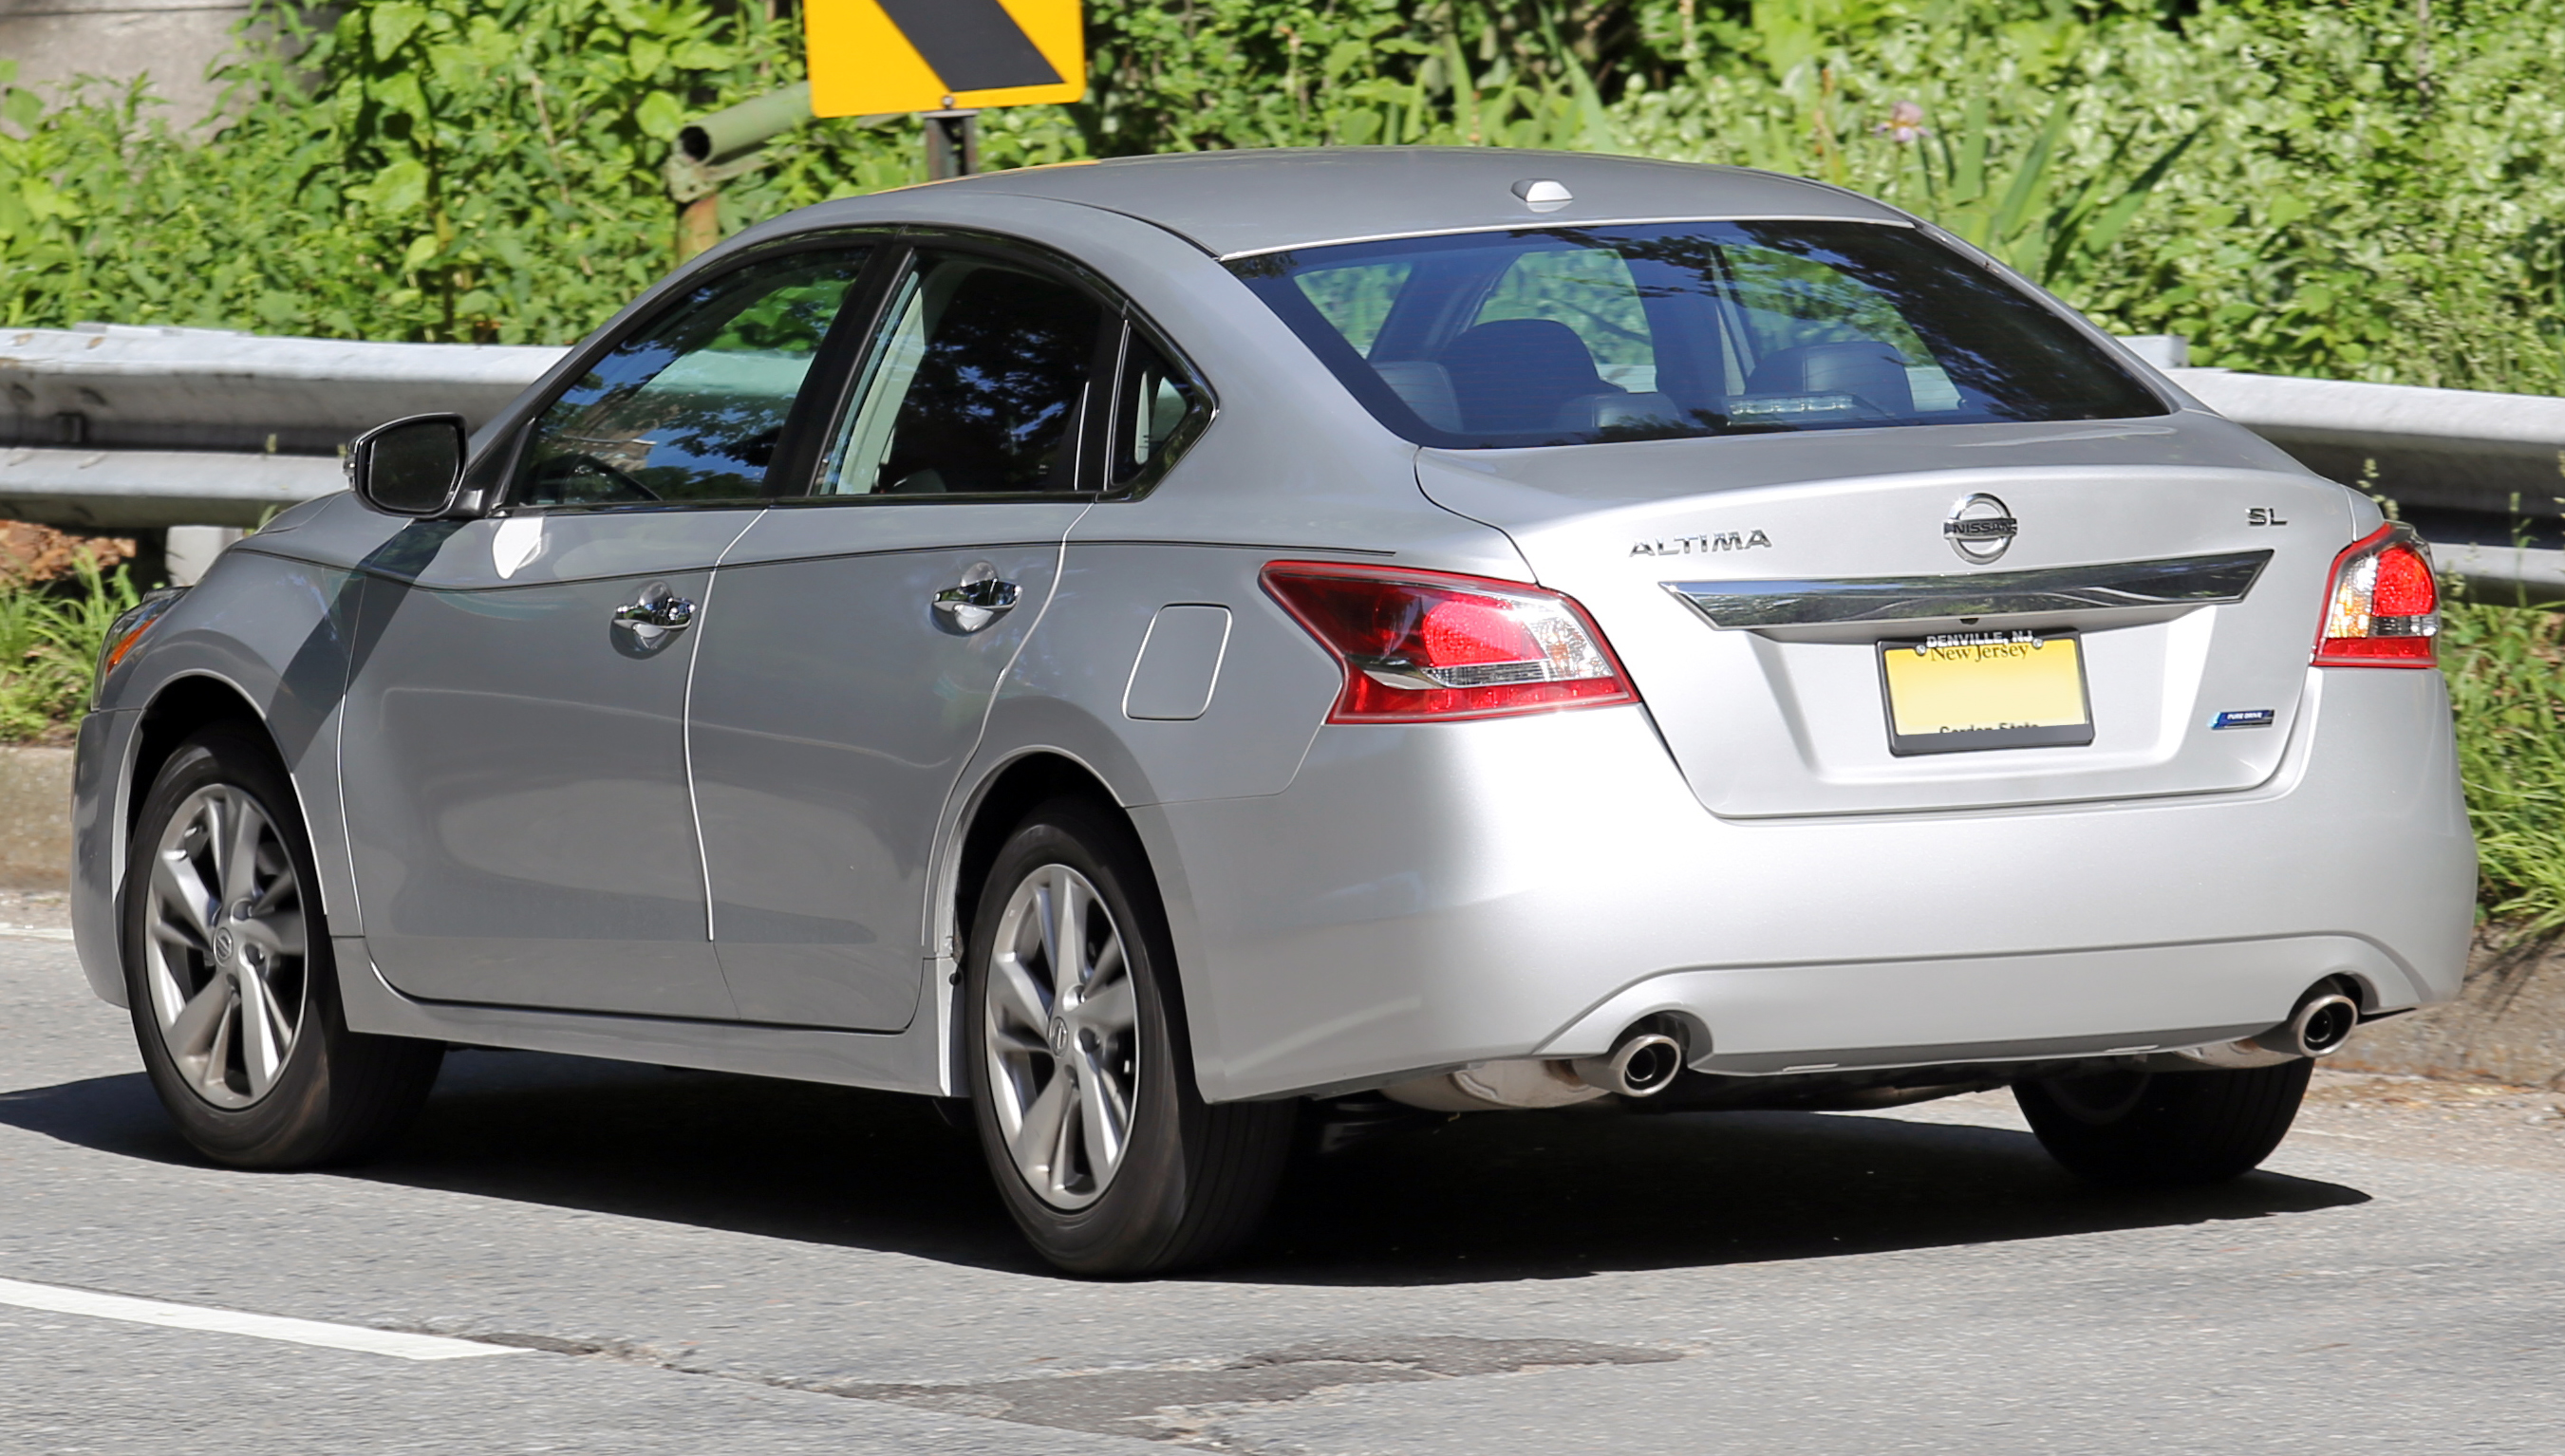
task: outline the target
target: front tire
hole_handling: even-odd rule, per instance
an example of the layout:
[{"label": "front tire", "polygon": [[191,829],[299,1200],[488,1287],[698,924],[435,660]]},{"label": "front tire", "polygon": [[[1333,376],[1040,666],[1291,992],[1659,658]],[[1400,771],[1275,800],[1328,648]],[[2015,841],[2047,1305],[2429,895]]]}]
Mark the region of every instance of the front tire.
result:
[{"label": "front tire", "polygon": [[441,1063],[443,1044],[352,1033],[347,1026],[310,849],[291,786],[262,735],[224,724],[198,732],[171,753],[142,802],[126,869],[120,935],[128,1002],[141,1056],[155,1092],[189,1144],[214,1161],[245,1168],[296,1169],[350,1160],[374,1149],[402,1129],[426,1096]]},{"label": "front tire", "polygon": [[1127,826],[1081,801],[1059,800],[1039,808],[1014,832],[996,857],[978,903],[966,958],[966,1059],[975,1122],[995,1180],[1012,1215],[1039,1253],[1065,1272],[1094,1276],[1135,1276],[1208,1263],[1236,1250],[1255,1231],[1279,1184],[1297,1114],[1294,1102],[1205,1103],[1195,1087],[1168,935],[1144,857]]},{"label": "front tire", "polygon": [[2015,1098],[2045,1150],[2071,1173],[2097,1184],[2128,1187],[2190,1186],[2231,1179],[2256,1167],[2287,1134],[2309,1082],[2313,1061],[2300,1059],[2270,1067],[2172,1073],[2119,1072],[2015,1084]]}]

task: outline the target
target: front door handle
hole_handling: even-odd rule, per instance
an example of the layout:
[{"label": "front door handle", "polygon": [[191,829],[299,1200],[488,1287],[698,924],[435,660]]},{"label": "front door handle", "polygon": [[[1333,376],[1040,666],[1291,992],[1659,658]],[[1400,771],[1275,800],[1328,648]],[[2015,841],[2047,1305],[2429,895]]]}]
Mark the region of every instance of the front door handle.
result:
[{"label": "front door handle", "polygon": [[984,563],[972,568],[961,583],[937,592],[931,600],[933,608],[962,632],[974,632],[985,627],[1018,605],[1023,592],[1018,584],[997,578],[993,568]]},{"label": "front door handle", "polygon": [[616,607],[611,614],[613,624],[630,630],[643,645],[654,643],[669,633],[690,626],[697,610],[696,603],[678,596],[663,583],[651,583],[635,602]]}]

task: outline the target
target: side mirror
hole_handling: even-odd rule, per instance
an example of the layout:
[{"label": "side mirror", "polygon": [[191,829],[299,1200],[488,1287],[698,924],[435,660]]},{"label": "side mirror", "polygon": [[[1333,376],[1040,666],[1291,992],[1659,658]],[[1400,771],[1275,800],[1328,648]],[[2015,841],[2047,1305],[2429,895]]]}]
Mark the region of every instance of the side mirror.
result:
[{"label": "side mirror", "polygon": [[377,511],[403,517],[436,517],[453,511],[461,485],[468,436],[464,419],[456,413],[416,415],[382,424],[358,436],[350,446],[346,467],[350,488],[365,505]]}]

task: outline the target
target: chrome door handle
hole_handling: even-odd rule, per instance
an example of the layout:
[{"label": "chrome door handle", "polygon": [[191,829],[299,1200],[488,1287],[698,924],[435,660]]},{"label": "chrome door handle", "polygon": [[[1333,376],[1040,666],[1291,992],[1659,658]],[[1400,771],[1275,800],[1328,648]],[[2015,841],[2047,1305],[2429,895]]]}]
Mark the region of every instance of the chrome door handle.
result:
[{"label": "chrome door handle", "polygon": [[934,609],[945,616],[959,631],[970,632],[980,630],[1017,606],[1022,596],[1020,585],[996,578],[993,568],[982,565],[967,573],[962,583],[935,593],[931,601]]},{"label": "chrome door handle", "polygon": [[613,624],[630,630],[645,644],[654,642],[667,633],[690,626],[697,609],[696,603],[675,595],[665,584],[654,583],[645,589],[637,601],[617,607],[610,615]]}]

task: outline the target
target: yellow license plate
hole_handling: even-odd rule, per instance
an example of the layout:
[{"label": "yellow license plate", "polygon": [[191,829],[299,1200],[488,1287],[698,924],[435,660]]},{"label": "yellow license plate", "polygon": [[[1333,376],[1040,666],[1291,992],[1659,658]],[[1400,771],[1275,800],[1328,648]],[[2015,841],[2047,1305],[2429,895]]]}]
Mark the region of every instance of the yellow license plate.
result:
[{"label": "yellow license plate", "polygon": [[2079,635],[2072,631],[1955,632],[1921,639],[1878,643],[1892,753],[1903,755],[2004,748],[2084,745],[2092,741],[2093,731]]}]

